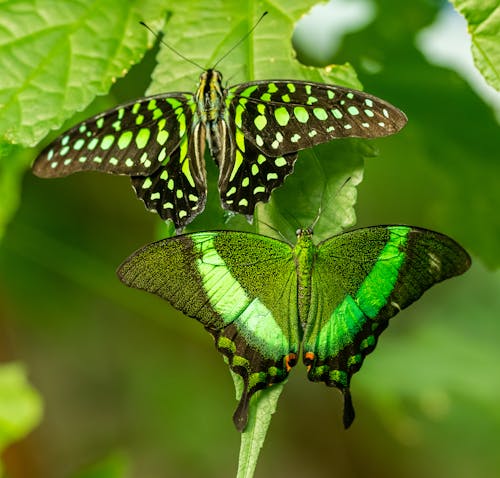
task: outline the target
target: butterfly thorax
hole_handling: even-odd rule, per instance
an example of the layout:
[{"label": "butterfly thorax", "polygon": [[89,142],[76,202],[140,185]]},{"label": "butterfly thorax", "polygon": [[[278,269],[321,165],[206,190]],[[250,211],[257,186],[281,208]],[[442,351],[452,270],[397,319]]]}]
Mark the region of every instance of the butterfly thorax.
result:
[{"label": "butterfly thorax", "polygon": [[223,140],[223,136],[225,132],[225,124],[223,120],[225,113],[225,98],[226,94],[222,85],[222,74],[216,70],[208,69],[200,76],[199,84],[195,96],[198,117],[203,125],[206,132],[206,137],[211,154],[218,162],[220,153],[224,145]]},{"label": "butterfly thorax", "polygon": [[304,329],[305,323],[309,314],[309,310],[311,294],[311,284],[312,270],[314,263],[316,249],[312,239],[312,231],[309,229],[299,229],[297,232],[297,242],[293,250],[293,254],[296,266],[298,286],[298,300],[299,318]]}]

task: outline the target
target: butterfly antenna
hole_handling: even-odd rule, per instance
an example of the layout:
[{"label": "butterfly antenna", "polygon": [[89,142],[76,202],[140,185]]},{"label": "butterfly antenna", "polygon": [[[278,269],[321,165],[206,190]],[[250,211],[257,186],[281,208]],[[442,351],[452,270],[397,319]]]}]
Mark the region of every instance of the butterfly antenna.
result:
[{"label": "butterfly antenna", "polygon": [[323,197],[322,197],[320,206],[319,206],[317,214],[311,225],[309,226],[309,230],[314,231],[315,227],[319,220],[322,212],[322,209]]},{"label": "butterfly antenna", "polygon": [[270,224],[262,220],[258,220],[259,223],[264,225],[273,231],[282,238],[283,241],[291,245],[292,245],[286,236],[283,235],[280,230],[276,228]]},{"label": "butterfly antenna", "polygon": [[164,41],[157,32],[156,32],[151,28],[145,23],[145,22],[141,21],[139,23],[152,33],[160,42],[162,44],[172,51],[173,52],[178,56],[189,63],[204,71],[206,69],[194,61],[182,54],[177,50],[173,47]]},{"label": "butterfly antenna", "polygon": [[215,69],[219,63],[223,60],[233,51],[243,42],[249,37],[256,28],[258,25],[262,20],[268,13],[266,10],[260,17],[250,30],[228,51],[214,64],[212,68]]},{"label": "butterfly antenna", "polygon": [[336,196],[338,196],[342,190],[347,184],[347,183],[351,181],[352,177],[350,176],[345,179],[345,180],[339,187],[335,195]]}]

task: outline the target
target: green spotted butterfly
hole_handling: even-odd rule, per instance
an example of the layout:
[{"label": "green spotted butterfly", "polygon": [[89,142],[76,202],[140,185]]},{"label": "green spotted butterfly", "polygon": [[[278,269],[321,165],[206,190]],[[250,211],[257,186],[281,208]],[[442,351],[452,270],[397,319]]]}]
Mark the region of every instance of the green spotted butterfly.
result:
[{"label": "green spotted butterfly", "polygon": [[156,212],[165,220],[172,220],[178,232],[205,208],[207,190],[204,158],[205,142],[219,169],[218,186],[222,205],[225,209],[252,217],[257,201],[268,201],[272,190],[282,184],[286,176],[291,173],[299,151],[337,138],[350,137],[373,138],[397,133],[406,123],[408,118],[402,112],[387,102],[371,95],[344,87],[304,81],[284,80],[252,81],[227,88],[223,86],[221,73],[209,68],[201,75],[196,93],[181,92],[169,93],[143,98],[100,114],[72,128],[46,147],[35,161],[32,171],[40,177],[61,177],[78,171],[93,170],[130,176],[137,195],[151,211]]},{"label": "green spotted butterfly", "polygon": [[244,389],[233,419],[238,430],[243,431],[247,423],[250,397],[257,391],[286,379],[291,368],[297,363],[300,348],[309,379],[341,389],[344,399],[343,425],[348,428],[355,417],[349,389],[351,376],[359,370],[366,355],[374,350],[378,337],[387,326],[389,319],[416,300],[434,284],[465,272],[470,267],[470,259],[466,251],[449,237],[432,231],[409,226],[393,225],[363,228],[340,234],[314,245],[311,230],[298,230],[296,246],[268,237],[251,233],[230,231],[200,232],[177,236],[147,245],[128,258],[117,271],[121,281],[129,286],[156,294],[187,315],[200,321],[214,337],[216,348],[227,358],[230,368],[243,379]]}]

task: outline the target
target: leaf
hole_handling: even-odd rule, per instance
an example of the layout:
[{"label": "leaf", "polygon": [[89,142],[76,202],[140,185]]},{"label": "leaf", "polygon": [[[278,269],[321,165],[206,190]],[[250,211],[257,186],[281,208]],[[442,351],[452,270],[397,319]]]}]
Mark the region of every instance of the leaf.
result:
[{"label": "leaf", "polygon": [[[295,22],[315,4],[315,0],[301,1],[264,1],[257,4],[249,0],[241,2],[220,2],[215,6],[212,0],[199,0],[189,2],[178,2],[172,5],[172,15],[165,29],[165,40],[176,49],[204,68],[210,68],[217,64],[217,68],[221,70],[229,85],[257,79],[286,78],[309,80],[340,84],[354,88],[360,88],[360,84],[351,65],[334,65],[321,69],[304,66],[297,61],[290,45]],[[200,70],[166,48],[162,48],[158,56],[158,62],[148,94],[179,90],[184,91],[193,91],[196,85],[194,81],[200,74]],[[237,44],[253,26],[265,10],[269,13],[255,31],[218,64],[216,63]]]},{"label": "leaf", "polygon": [[314,226],[314,239],[317,243],[354,225],[356,221],[354,207],[357,197],[356,187],[363,179],[363,158],[375,155],[375,151],[367,141],[352,140],[338,140],[301,152],[293,174],[288,177],[283,187],[274,192],[269,204],[259,205],[257,210],[258,224],[258,231],[266,235],[274,236],[279,239],[285,236],[291,243],[295,243],[295,233],[298,228]]},{"label": "leaf", "polygon": [[26,372],[24,366],[18,362],[0,365],[0,451],[5,449],[8,445],[24,437],[37,426],[41,419],[42,415],[42,400],[38,394],[27,381]]},{"label": "leaf", "polygon": [[99,2],[90,2],[79,0],[69,3],[46,0],[11,0],[0,4],[0,71],[9,73],[0,75],[0,138],[5,137],[8,142],[32,146],[39,142],[50,130],[58,127],[76,111],[82,110],[98,95],[106,93],[117,77],[123,76],[132,65],[141,59],[147,47],[152,45],[152,37],[138,22],[143,20],[158,29],[165,14],[165,2],[153,0],[123,2],[119,0],[107,0]]},{"label": "leaf", "polygon": [[276,409],[278,400],[280,396],[286,381],[267,389],[258,392],[251,398],[249,413],[249,420],[246,428],[241,437],[241,442],[238,466],[237,478],[252,478],[254,471],[256,467],[260,451],[263,445],[272,415]]},{"label": "leaf", "polygon": [[26,166],[32,160],[32,155],[18,146],[11,145],[0,141],[0,239],[2,238],[6,227],[16,211],[20,201],[20,196],[21,182]]},{"label": "leaf", "polygon": [[500,42],[498,37],[500,30],[500,6],[497,0],[451,0],[456,9],[464,16],[467,21],[469,32],[472,38],[472,52],[475,64],[478,69],[489,84],[500,92]]},{"label": "leaf", "polygon": [[[231,84],[255,79],[278,78],[290,78],[340,84],[360,90],[360,84],[351,65],[334,65],[324,68],[313,68],[302,65],[296,59],[290,43],[296,19],[300,18],[315,2],[288,2],[285,7],[276,2],[262,2],[257,9],[251,1],[237,4],[229,2],[221,4],[219,8],[214,8],[213,3],[207,0],[177,4],[172,7],[173,12],[165,29],[165,41],[184,54],[204,68],[213,67],[252,27],[265,10],[269,12],[262,22],[248,38],[217,65]],[[193,91],[195,87],[194,79],[198,77],[200,72],[195,66],[188,63],[167,48],[161,48],[157,59],[158,65],[153,74],[153,80],[147,93],[152,94],[173,90]],[[256,230],[241,216],[234,216],[221,209],[219,198],[214,193],[217,189],[217,170],[213,165],[213,161],[207,153],[205,157],[208,173],[208,201],[203,214],[197,217],[186,230],[190,231],[225,228],[240,230]],[[362,158],[359,147],[348,141],[343,145],[315,148],[316,154],[323,157],[331,156],[330,165],[325,170],[329,176],[334,172],[350,176],[353,168],[357,168],[356,178],[351,181],[351,188],[361,180]],[[317,176],[309,175],[311,188],[316,190],[314,195],[319,198],[338,179],[329,177],[316,182]],[[318,211],[318,204],[314,204],[314,212],[310,214],[309,201],[303,201],[299,207],[294,206],[294,215],[299,208],[300,221],[307,217],[306,225],[312,222]],[[276,213],[271,213],[274,209],[261,204],[257,207],[256,224],[261,218],[270,224],[277,219]],[[290,197],[294,197],[297,192],[293,173],[284,184],[292,183],[292,187],[286,188],[288,192],[282,196],[282,205],[290,203]],[[306,170],[315,153],[301,151],[296,169]],[[291,239],[295,237],[296,224],[288,225]],[[160,225],[159,237],[163,237],[171,231]],[[351,159],[346,161],[339,155],[331,152],[340,151]],[[355,221],[353,214],[349,226]],[[330,197],[325,196],[325,204]]]},{"label": "leaf", "polygon": [[128,471],[130,467],[128,458],[123,453],[114,453],[98,462],[93,464],[73,475],[72,478],[123,478],[130,476]]}]

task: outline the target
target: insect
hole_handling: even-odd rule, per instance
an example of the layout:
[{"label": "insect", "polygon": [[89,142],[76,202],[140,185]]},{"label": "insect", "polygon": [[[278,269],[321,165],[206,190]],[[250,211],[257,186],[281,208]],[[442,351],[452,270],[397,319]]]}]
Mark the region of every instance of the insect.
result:
[{"label": "insect", "polygon": [[406,124],[407,118],[399,109],[372,95],[344,87],[313,82],[282,79],[246,82],[226,88],[223,84],[222,74],[214,68],[220,61],[211,68],[202,72],[195,92],[173,92],[142,98],[97,115],[73,127],[46,147],[34,162],[33,172],[40,177],[62,177],[78,171],[91,170],[130,176],[137,196],[144,201],[146,208],[159,214],[163,220],[172,220],[178,233],[204,209],[207,191],[204,155],[206,144],[219,169],[218,188],[222,205],[225,209],[252,217],[256,203],[268,201],[273,189],[281,185],[287,175],[291,173],[299,151],[337,138],[350,137],[372,138],[394,134]]},{"label": "insect", "polygon": [[258,234],[230,231],[200,232],[176,236],[147,245],[130,256],[118,269],[118,276],[126,285],[156,294],[187,315],[200,321],[214,337],[216,348],[227,358],[230,368],[243,379],[244,389],[233,419],[237,429],[243,432],[247,423],[250,397],[257,391],[283,381],[298,361],[300,348],[309,379],[340,389],[344,398],[343,424],[347,429],[355,418],[350,392],[350,378],[360,368],[366,355],[375,349],[378,337],[387,326],[390,318],[415,301],[431,286],[448,278],[464,273],[470,267],[470,258],[465,250],[452,239],[436,232],[410,226],[392,225],[362,228],[339,234],[314,246],[311,229],[298,230],[296,246]]}]

